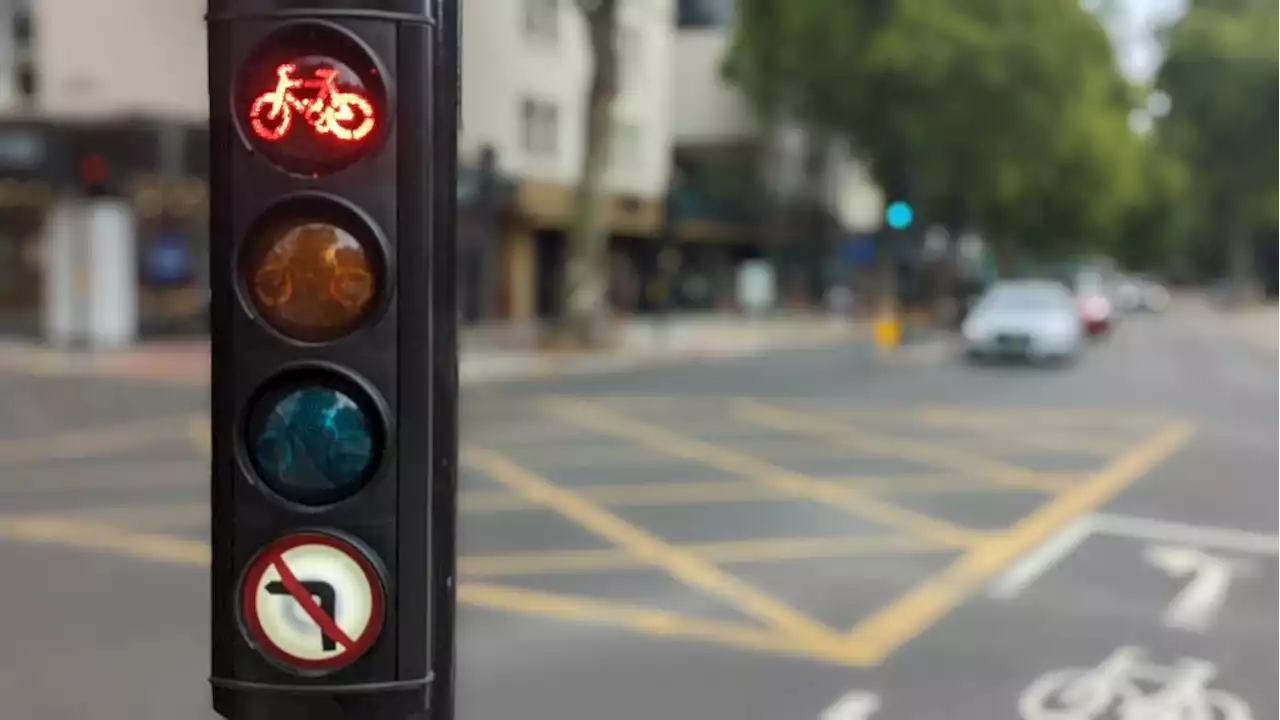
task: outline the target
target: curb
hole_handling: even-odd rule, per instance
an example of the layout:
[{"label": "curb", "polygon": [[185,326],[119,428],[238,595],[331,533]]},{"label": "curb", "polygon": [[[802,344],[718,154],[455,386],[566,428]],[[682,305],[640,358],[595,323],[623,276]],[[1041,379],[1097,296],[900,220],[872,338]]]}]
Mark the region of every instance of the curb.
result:
[{"label": "curb", "polygon": [[[731,359],[757,356],[780,350],[832,346],[862,340],[867,335],[855,328],[830,331],[779,340],[759,340],[745,344],[687,348],[674,352],[569,356],[565,357],[535,357],[506,369],[467,373],[465,358],[459,369],[459,384],[465,387],[576,375],[596,375],[691,362],[700,359]],[[187,361],[148,367],[143,363],[130,363],[127,355],[83,356],[50,349],[0,343],[0,374],[46,377],[72,377],[102,380],[117,380],[169,386],[202,386],[208,383],[209,370],[207,362],[196,364]]]},{"label": "curb", "polygon": [[784,342],[764,342],[747,346],[720,348],[696,348],[674,353],[657,353],[630,355],[589,356],[559,359],[555,358],[541,358],[532,368],[522,368],[513,372],[467,377],[462,373],[460,386],[473,386],[581,375],[601,375],[640,369],[683,364],[697,360],[737,359],[760,356],[783,350],[828,347],[866,340],[866,334],[858,331],[833,332],[819,337],[797,338]]}]

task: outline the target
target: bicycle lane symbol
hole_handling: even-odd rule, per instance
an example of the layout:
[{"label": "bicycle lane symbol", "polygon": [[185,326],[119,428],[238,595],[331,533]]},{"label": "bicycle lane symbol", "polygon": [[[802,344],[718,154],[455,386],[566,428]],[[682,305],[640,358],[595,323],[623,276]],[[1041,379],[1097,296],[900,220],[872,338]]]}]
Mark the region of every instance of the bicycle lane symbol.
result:
[{"label": "bicycle lane symbol", "polygon": [[322,67],[313,69],[311,78],[294,76],[300,70],[296,64],[286,63],[276,68],[277,80],[274,89],[263,93],[253,100],[249,112],[250,124],[255,134],[264,140],[275,142],[284,138],[294,126],[295,114],[299,114],[316,135],[329,135],[346,142],[362,140],[371,134],[377,122],[373,104],[359,92],[340,90],[338,83],[340,73],[336,68]]},{"label": "bicycle lane symbol", "polygon": [[1024,720],[1253,720],[1253,714],[1247,703],[1232,693],[1208,688],[1218,672],[1211,662],[1194,659],[1182,659],[1170,668],[1147,663],[1144,649],[1122,646],[1095,668],[1070,668],[1053,671],[1041,676],[1025,689],[1019,699],[1019,712]]},{"label": "bicycle lane symbol", "polygon": [[305,672],[325,672],[338,669],[355,661],[372,647],[381,631],[386,601],[381,576],[372,560],[352,542],[326,533],[308,532],[287,536],[267,546],[247,566],[241,586],[241,626],[249,643],[273,661],[291,670]]}]

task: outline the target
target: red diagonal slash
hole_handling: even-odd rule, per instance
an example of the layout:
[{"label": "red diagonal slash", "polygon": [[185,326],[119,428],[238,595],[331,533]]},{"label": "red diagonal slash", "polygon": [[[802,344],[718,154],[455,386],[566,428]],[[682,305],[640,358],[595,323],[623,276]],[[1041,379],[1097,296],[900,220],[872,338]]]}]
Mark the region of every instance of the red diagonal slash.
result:
[{"label": "red diagonal slash", "polygon": [[334,619],[330,617],[325,613],[312,596],[303,586],[284,561],[281,556],[277,556],[271,563],[280,576],[281,581],[292,598],[297,602],[312,621],[316,623],[324,634],[347,649],[354,647],[355,643],[336,623]]}]

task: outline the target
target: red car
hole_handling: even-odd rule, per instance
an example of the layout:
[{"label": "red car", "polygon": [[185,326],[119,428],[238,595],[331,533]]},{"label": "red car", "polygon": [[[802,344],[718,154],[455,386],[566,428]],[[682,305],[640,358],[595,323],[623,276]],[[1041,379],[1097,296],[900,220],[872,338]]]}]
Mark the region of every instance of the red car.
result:
[{"label": "red car", "polygon": [[1079,298],[1078,306],[1081,321],[1088,335],[1094,337],[1104,336],[1110,331],[1113,323],[1113,311],[1110,301],[1103,295],[1089,294]]}]

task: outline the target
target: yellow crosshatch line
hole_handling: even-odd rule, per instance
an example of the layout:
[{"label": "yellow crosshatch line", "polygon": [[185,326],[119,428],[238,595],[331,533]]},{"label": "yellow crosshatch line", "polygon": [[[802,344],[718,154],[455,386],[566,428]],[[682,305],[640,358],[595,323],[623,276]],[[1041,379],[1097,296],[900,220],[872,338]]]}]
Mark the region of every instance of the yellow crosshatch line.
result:
[{"label": "yellow crosshatch line", "polygon": [[986,436],[982,440],[999,442],[1004,446],[1003,453],[1044,451],[1068,454],[1083,454],[1107,457],[1123,451],[1133,444],[1128,438],[1120,442],[1114,437],[1092,437],[1074,428],[1057,428],[1048,431],[1038,430],[1029,430],[1025,420],[993,417],[970,411],[961,411],[954,408],[938,407],[920,408],[912,417],[910,421],[933,427],[948,429],[963,429],[980,432]]},{"label": "yellow crosshatch line", "polygon": [[891,426],[896,423],[908,423],[923,412],[938,411],[988,418],[995,422],[1013,423],[1022,426],[1048,427],[1068,431],[1085,429],[1089,433],[1121,431],[1125,430],[1142,434],[1154,432],[1174,421],[1171,417],[1154,413],[1115,410],[1107,408],[1031,407],[983,407],[977,410],[971,406],[949,405],[908,406],[896,405],[875,406],[859,404],[854,408],[844,401],[825,403],[796,403],[787,398],[773,398],[755,397],[754,399],[776,405],[785,405],[790,409],[803,413],[837,418],[863,425]]},{"label": "yellow crosshatch line", "polygon": [[[796,501],[795,496],[772,487],[739,480],[656,482],[614,485],[605,483],[571,487],[572,491],[606,507],[716,506],[743,503]],[[202,526],[208,518],[209,508],[206,502],[150,505],[100,506],[57,513],[59,517],[82,519],[86,521],[142,526],[152,530],[178,530]],[[826,477],[827,482],[853,485],[863,492],[879,495],[982,494],[1021,492],[1007,487],[976,479],[921,476],[884,477],[870,476]],[[546,511],[545,507],[508,489],[462,491],[459,496],[459,511],[471,515],[480,515],[537,511]],[[126,490],[173,487],[172,482],[162,485],[153,482],[136,487],[130,485]]]},{"label": "yellow crosshatch line", "polygon": [[208,455],[211,451],[211,427],[209,421],[206,417],[192,417],[187,420],[185,427],[188,437],[194,446],[203,454]]},{"label": "yellow crosshatch line", "polygon": [[[901,536],[878,536],[874,537],[828,537],[746,540],[683,544],[675,547],[699,558],[719,564],[852,557],[874,554],[902,554],[953,551],[957,548],[937,545],[921,539]],[[465,578],[612,571],[647,567],[649,563],[619,550],[605,549],[552,552],[535,552],[504,555],[462,557],[459,561],[460,573]]]},{"label": "yellow crosshatch line", "polygon": [[749,399],[738,399],[732,402],[731,413],[734,418],[784,432],[808,436],[843,446],[851,446],[868,454],[905,460],[935,469],[950,469],[1019,488],[1050,492],[1063,489],[1062,483],[1043,474],[962,451],[949,449],[930,442],[897,439],[888,434],[871,432],[860,426],[838,422]]},{"label": "yellow crosshatch line", "polygon": [[80,459],[118,454],[143,447],[158,445],[179,438],[186,416],[175,417],[151,417],[140,420],[113,423],[91,428],[73,430],[46,436],[0,440],[0,466],[55,460]]},{"label": "yellow crosshatch line", "polygon": [[[806,406],[780,400],[772,403],[793,411],[874,428],[878,431],[891,433],[923,427],[945,430],[970,430],[972,435],[936,439],[941,445],[956,446],[976,445],[985,450],[985,445],[995,442],[1031,451],[1038,450],[1108,456],[1124,451],[1147,434],[1168,423],[1168,419],[1126,414],[1119,417],[1109,411],[1104,414],[1081,410],[1068,410],[1059,415],[1047,415],[1024,409],[1006,410],[979,409],[940,405],[874,408],[818,405]],[[754,442],[751,438],[755,433],[748,429],[724,431],[724,417],[706,418],[705,427],[681,423],[709,441],[738,440]],[[614,403],[595,401],[603,407],[619,410]],[[763,442],[787,443],[786,438],[772,438]],[[1118,432],[1127,433],[1128,437],[1117,437]]]},{"label": "yellow crosshatch line", "polygon": [[946,544],[961,544],[975,538],[975,531],[891,504],[854,488],[813,478],[738,452],[688,438],[653,425],[634,420],[587,402],[565,398],[554,398],[548,401],[548,410],[561,418],[575,422],[591,432],[629,439],[671,456],[694,461],[791,494],[797,498],[817,501],[857,516],[900,529]]},{"label": "yellow crosshatch line", "polygon": [[[950,611],[1012,561],[1050,537],[1053,530],[1109,500],[1135,480],[1174,453],[1192,437],[1193,428],[1186,424],[1176,424],[1166,428],[1078,486],[1063,492],[1005,532],[978,543],[944,571],[862,622],[849,634],[850,639],[874,659],[882,660]],[[837,439],[860,431],[847,425],[749,401],[741,401],[740,414],[771,423],[775,427],[811,436]]]},{"label": "yellow crosshatch line", "polygon": [[[791,655],[849,667],[872,667],[955,608],[986,581],[1070,520],[1099,506],[1177,450],[1193,435],[1188,424],[1165,424],[1161,430],[1096,473],[1079,478],[1008,530],[990,533],[970,532],[963,540],[949,543],[908,536],[760,539],[673,546],[607,512],[608,501],[624,504],[646,501],[641,485],[563,488],[530,473],[544,484],[524,482],[524,495],[558,511],[571,510],[569,518],[596,524],[611,517],[622,525],[609,528],[618,550],[463,557],[459,559],[464,580],[459,586],[459,600],[474,607],[610,625],[652,635],[700,640],[738,648]],[[713,592],[740,610],[743,602],[756,602],[755,609],[778,609],[766,595],[719,570],[717,564],[888,553],[951,552],[963,551],[945,570],[864,619],[847,633],[819,626],[788,607],[797,626],[766,621],[766,628],[701,619],[609,601],[477,582],[481,578],[656,566],[692,586],[709,589],[671,572],[674,558],[684,574],[711,571],[700,579],[733,598]],[[117,508],[122,525],[99,522],[91,512],[82,516],[0,517],[0,538],[112,553],[157,562],[190,566],[207,566],[210,548],[202,541],[138,530],[131,508]],[[716,454],[716,446],[669,444],[661,429],[604,411],[620,420],[609,433],[653,449],[724,470],[735,467],[743,479],[730,482],[748,486],[770,476],[759,471],[775,466],[739,453]],[[192,442],[205,453],[208,449],[208,425],[194,417],[187,427]],[[858,488],[860,497],[872,499],[867,486],[898,478],[840,478]],[[496,493],[482,491],[467,493],[473,500],[498,501]],[[685,487],[702,485],[704,494],[722,483],[680,483]],[[794,500],[794,485],[774,485]],[[777,467],[789,481],[799,475]],[[735,594],[744,589],[755,593],[744,598]],[[517,475],[529,471],[510,463]],[[196,505],[186,506],[194,517]]]},{"label": "yellow crosshatch line", "polygon": [[720,599],[729,605],[779,631],[811,638],[817,643],[832,637],[832,630],[808,618],[789,606],[688,552],[681,550],[643,529],[623,520],[602,507],[523,468],[496,452],[472,446],[463,446],[461,461],[480,470],[532,501],[540,503],[650,564],[665,571],[676,579]]},{"label": "yellow crosshatch line", "polygon": [[855,653],[835,644],[814,643],[809,639],[743,625],[685,616],[668,612],[579,596],[566,595],[478,583],[464,583],[459,586],[458,599],[469,606],[498,611],[533,614],[574,622],[591,622],[618,626],[640,634],[705,641],[740,649],[794,656],[854,668],[868,667],[867,663]]}]

